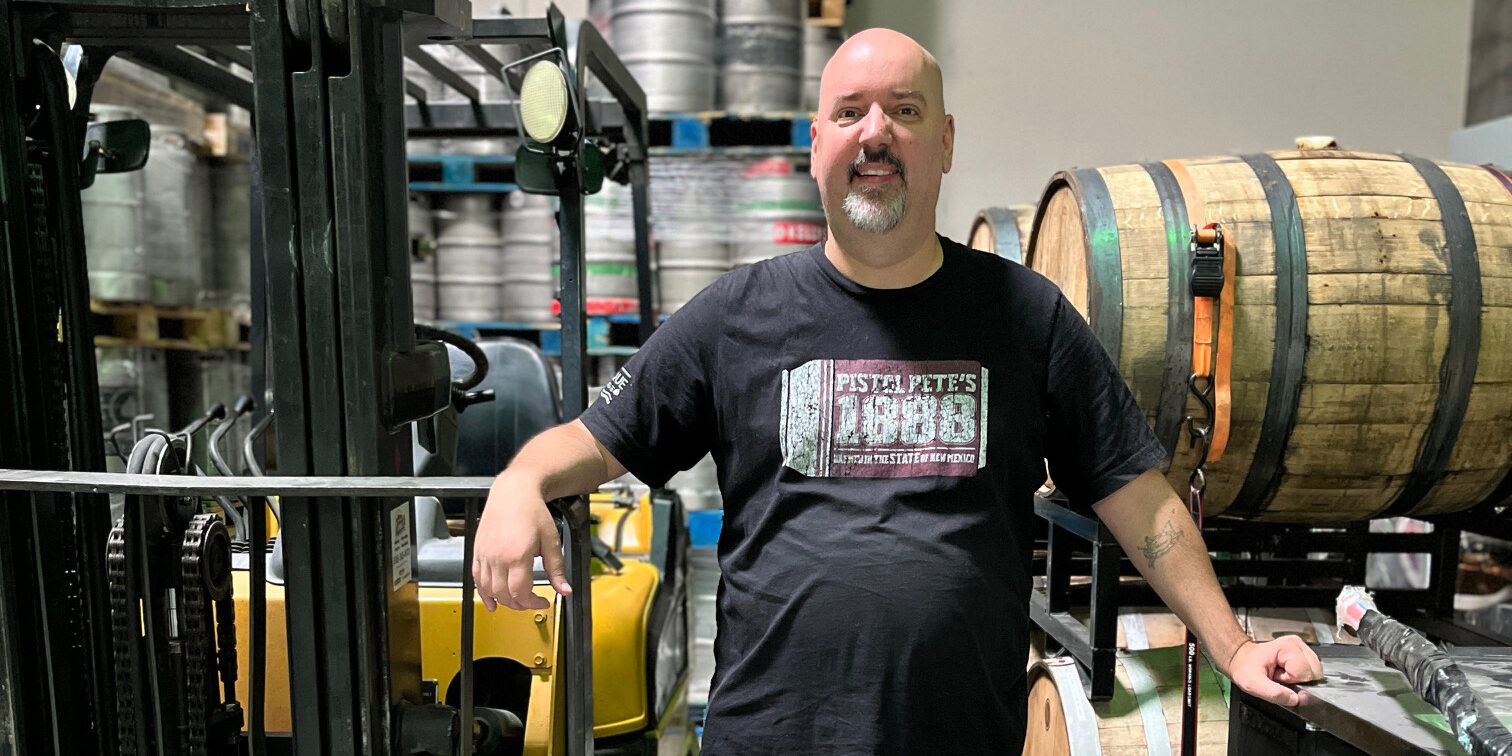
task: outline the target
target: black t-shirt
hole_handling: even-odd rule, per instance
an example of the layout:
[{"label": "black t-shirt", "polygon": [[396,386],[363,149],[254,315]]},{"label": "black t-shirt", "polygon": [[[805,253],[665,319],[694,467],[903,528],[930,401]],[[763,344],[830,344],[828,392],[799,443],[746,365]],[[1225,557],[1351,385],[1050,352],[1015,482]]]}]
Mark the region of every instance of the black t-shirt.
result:
[{"label": "black t-shirt", "polygon": [[1058,487],[1080,502],[1096,502],[1164,460],[1164,452],[1092,330],[1049,281],[1021,266],[941,238],[945,256],[941,269],[915,287],[873,290],[847,279],[824,257],[822,245],[729,272],[673,315],[615,377],[582,419],[597,439],[638,478],[656,487],[712,450],[725,503],[714,676],[702,745],[710,756],[770,754],[1018,754],[1025,731],[1027,628],[1034,518],[1031,496],[1045,480],[1045,460]]}]

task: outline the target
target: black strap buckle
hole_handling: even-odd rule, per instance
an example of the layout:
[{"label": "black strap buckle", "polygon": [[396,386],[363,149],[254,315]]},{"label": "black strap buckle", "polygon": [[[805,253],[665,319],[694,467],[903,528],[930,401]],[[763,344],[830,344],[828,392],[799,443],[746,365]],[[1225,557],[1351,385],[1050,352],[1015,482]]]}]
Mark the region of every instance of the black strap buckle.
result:
[{"label": "black strap buckle", "polygon": [[1221,294],[1224,284],[1223,230],[1214,228],[1214,243],[1204,244],[1199,241],[1195,228],[1191,238],[1190,290],[1193,297],[1217,298]]}]

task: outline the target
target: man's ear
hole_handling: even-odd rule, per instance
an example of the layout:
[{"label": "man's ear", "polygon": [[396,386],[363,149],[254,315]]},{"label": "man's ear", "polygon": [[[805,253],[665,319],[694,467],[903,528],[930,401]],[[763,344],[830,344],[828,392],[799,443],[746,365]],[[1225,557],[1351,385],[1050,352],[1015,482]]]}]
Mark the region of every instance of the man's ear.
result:
[{"label": "man's ear", "polygon": [[817,117],[810,122],[810,136],[811,144],[810,151],[809,172],[811,177],[817,182],[817,173],[816,169],[817,159],[818,136]]},{"label": "man's ear", "polygon": [[942,172],[947,173],[951,170],[953,157],[953,147],[955,131],[955,124],[953,116],[947,113],[943,137],[944,143],[943,168]]}]

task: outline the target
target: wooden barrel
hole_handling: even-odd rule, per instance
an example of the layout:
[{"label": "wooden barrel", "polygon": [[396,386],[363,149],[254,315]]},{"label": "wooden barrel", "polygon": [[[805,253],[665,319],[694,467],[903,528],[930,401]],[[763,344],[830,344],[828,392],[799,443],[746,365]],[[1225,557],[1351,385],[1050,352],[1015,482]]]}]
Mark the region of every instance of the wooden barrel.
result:
[{"label": "wooden barrel", "polygon": [[1015,205],[1008,207],[991,207],[981,210],[973,220],[969,236],[969,246],[974,249],[993,253],[1022,264],[1028,245],[1035,209],[1034,205]]},{"label": "wooden barrel", "polygon": [[[1088,702],[1075,662],[1065,656],[1039,662],[1029,671],[1027,729],[1023,756],[1169,756],[1180,752],[1184,647],[1119,653],[1114,696],[1109,702]],[[1199,676],[1197,754],[1226,754],[1228,735],[1228,709],[1225,683],[1205,660]]]},{"label": "wooden barrel", "polygon": [[1512,206],[1512,177],[1493,167],[1440,163],[1407,156],[1311,150],[1085,169],[1056,174],[1039,205],[1026,264],[1055,281],[1090,322],[1172,457],[1169,479],[1182,492],[1195,457],[1183,436],[1191,361],[1192,303],[1187,289],[1190,224],[1219,221],[1237,244],[1231,433],[1227,454],[1208,467],[1206,513],[1285,522],[1338,522],[1385,516],[1442,514],[1512,500]]}]

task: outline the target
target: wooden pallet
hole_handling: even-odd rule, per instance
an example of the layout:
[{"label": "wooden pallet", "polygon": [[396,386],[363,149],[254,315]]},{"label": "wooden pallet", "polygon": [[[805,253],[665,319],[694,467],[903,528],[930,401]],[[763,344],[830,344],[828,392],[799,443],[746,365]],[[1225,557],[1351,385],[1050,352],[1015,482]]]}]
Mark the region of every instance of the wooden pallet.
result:
[{"label": "wooden pallet", "polygon": [[92,300],[91,307],[95,323],[95,344],[100,347],[135,346],[172,350],[205,351],[224,349],[248,351],[250,326],[247,320],[225,310],[205,308],[166,308],[147,303],[110,303]]},{"label": "wooden pallet", "polygon": [[808,13],[807,24],[815,26],[823,26],[838,27],[843,25],[846,5],[846,0],[808,0]]}]

